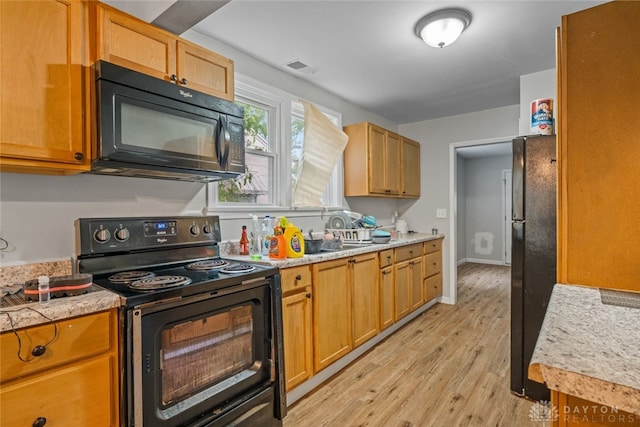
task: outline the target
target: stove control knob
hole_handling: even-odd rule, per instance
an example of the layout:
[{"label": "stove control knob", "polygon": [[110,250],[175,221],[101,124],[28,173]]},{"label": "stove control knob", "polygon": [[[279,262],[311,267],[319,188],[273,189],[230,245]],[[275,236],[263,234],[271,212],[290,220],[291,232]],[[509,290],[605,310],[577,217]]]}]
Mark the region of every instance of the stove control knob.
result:
[{"label": "stove control knob", "polygon": [[127,240],[130,236],[130,231],[126,228],[121,228],[115,232],[115,236],[116,240],[123,242]]},{"label": "stove control knob", "polygon": [[100,229],[94,233],[94,238],[97,242],[101,243],[105,243],[109,240],[111,236],[110,232],[106,229]]},{"label": "stove control knob", "polygon": [[211,234],[212,232],[212,226],[209,224],[205,224],[203,227],[203,233],[206,234]]},{"label": "stove control knob", "polygon": [[192,235],[195,236],[199,235],[200,231],[200,229],[198,225],[197,224],[193,224],[190,228],[189,230]]}]

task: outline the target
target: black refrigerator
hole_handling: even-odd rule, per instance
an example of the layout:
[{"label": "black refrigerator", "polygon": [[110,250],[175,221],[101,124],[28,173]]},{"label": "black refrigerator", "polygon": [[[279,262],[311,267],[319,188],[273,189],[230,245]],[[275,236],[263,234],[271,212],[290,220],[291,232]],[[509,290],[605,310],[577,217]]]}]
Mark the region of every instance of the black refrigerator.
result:
[{"label": "black refrigerator", "polygon": [[551,394],[545,385],[529,380],[527,374],[529,365],[542,324],[553,287],[556,282],[556,192],[557,174],[556,151],[556,135],[519,137],[513,140],[512,199],[512,255],[511,278],[511,389],[514,393],[536,400],[549,400]]}]

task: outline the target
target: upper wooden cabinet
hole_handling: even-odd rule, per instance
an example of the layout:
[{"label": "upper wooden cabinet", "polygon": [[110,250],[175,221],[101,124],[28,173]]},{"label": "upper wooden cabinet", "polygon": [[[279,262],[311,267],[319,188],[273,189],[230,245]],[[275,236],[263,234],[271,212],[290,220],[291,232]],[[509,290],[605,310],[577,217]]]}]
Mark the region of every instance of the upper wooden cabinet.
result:
[{"label": "upper wooden cabinet", "polygon": [[420,197],[420,193],[421,189],[420,184],[420,144],[417,142],[402,136],[401,141],[401,155],[402,163],[401,186],[401,197],[416,198]]},{"label": "upper wooden cabinet", "polygon": [[89,63],[88,44],[85,38],[88,24],[86,4],[79,1],[44,0],[40,1],[0,1],[0,38],[2,47],[0,51],[0,104],[0,171],[66,175],[90,170],[90,147],[87,135],[89,127],[89,117],[83,114],[84,103],[88,96],[84,84],[88,76],[86,67]]},{"label": "upper wooden cabinet", "polygon": [[613,1],[563,17],[559,47],[559,149],[558,282],[633,290],[640,291],[640,246],[637,241],[638,217],[640,210],[640,188],[637,177],[640,160],[640,117],[638,113],[640,62],[638,51],[640,44],[640,2],[628,1]]},{"label": "upper wooden cabinet", "polygon": [[420,194],[420,172],[419,144],[383,128],[368,122],[363,122],[352,125],[345,126],[344,130],[350,138],[344,153],[344,166],[345,196],[410,197],[417,198]]},{"label": "upper wooden cabinet", "polygon": [[96,60],[100,59],[193,89],[232,101],[234,98],[233,61],[178,37],[168,32],[101,3],[91,3],[96,9],[95,41],[97,55]]}]

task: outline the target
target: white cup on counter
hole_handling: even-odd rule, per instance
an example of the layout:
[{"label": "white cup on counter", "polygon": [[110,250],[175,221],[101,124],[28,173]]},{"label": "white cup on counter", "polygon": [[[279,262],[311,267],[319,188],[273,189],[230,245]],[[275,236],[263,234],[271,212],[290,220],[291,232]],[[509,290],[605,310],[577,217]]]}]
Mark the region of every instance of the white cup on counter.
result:
[{"label": "white cup on counter", "polygon": [[406,221],[404,220],[397,220],[396,225],[396,229],[397,237],[400,238],[406,236],[406,235],[408,231],[408,225]]}]

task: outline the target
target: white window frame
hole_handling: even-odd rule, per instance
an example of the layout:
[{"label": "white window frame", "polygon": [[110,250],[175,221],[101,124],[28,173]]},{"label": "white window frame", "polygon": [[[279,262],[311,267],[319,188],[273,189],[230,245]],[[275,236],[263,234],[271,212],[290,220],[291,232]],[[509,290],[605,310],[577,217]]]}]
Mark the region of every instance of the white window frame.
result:
[{"label": "white window frame", "polygon": [[[301,211],[306,213],[345,209],[343,190],[343,158],[341,157],[333,172],[328,188],[323,196],[323,200],[328,200],[329,204],[322,208],[315,208],[293,207],[290,181],[291,169],[291,122],[293,106],[300,104],[300,98],[248,77],[235,74],[235,91],[236,97],[248,99],[273,108],[270,112],[270,142],[274,156],[274,162],[273,187],[272,204],[232,203],[217,203],[217,186],[215,182],[206,184],[207,201],[206,212],[216,214],[223,214],[224,218],[230,219],[235,217],[244,218],[247,212],[258,214],[272,214],[283,212]],[[317,108],[337,122],[336,125],[341,128],[342,124],[342,114],[313,103]]]}]

